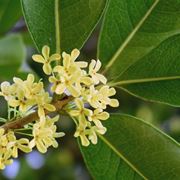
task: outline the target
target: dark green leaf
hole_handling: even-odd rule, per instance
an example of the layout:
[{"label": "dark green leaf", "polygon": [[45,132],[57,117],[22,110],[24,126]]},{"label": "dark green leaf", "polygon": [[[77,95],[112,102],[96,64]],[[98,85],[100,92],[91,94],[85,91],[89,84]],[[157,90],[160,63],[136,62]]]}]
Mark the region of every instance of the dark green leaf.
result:
[{"label": "dark green leaf", "polygon": [[110,0],[106,13],[99,42],[99,47],[98,51],[99,57],[104,63],[111,77],[116,77],[123,72],[132,64],[147,54],[158,46],[162,42],[168,38],[176,34],[180,34],[180,2],[177,0],[170,0],[166,1],[162,0],[140,0],[136,1],[132,0],[126,1],[128,0]]},{"label": "dark green leaf", "polygon": [[135,63],[131,66],[120,76],[115,80],[114,86],[119,87],[128,92],[138,97],[159,102],[162,102],[174,106],[180,106],[180,97],[179,93],[180,85],[180,35],[171,37],[162,43],[155,49],[150,53]]},{"label": "dark green leaf", "polygon": [[11,78],[16,74],[20,67],[20,66],[25,58],[25,47],[22,41],[22,39],[20,35],[10,35],[6,37],[1,39],[0,40],[0,74],[1,80],[3,80],[7,78]]},{"label": "dark green leaf", "polygon": [[113,114],[109,120],[104,123],[108,130],[107,134],[104,136],[100,136],[99,141],[97,145],[91,145],[87,147],[81,147],[82,152],[88,167],[91,172],[94,179],[98,180],[105,179],[103,180],[116,179],[132,180],[135,179],[149,179],[154,180],[173,179],[177,179],[180,177],[180,173],[179,169],[180,165],[180,145],[168,136],[151,125],[144,122],[143,121],[131,116],[119,114]]},{"label": "dark green leaf", "polygon": [[68,0],[64,1],[54,0],[45,0],[47,1],[41,0],[22,0],[22,5],[24,13],[25,18],[30,32],[35,43],[39,50],[43,45],[47,44],[51,47],[53,52],[57,52],[62,51],[69,51],[75,48],[81,48],[97,23],[103,12],[107,0],[88,0],[84,1],[76,0]]},{"label": "dark green leaf", "polygon": [[17,21],[21,16],[22,14],[21,9],[20,0],[1,0],[0,5],[0,35],[1,35],[6,32],[13,26],[14,26]]}]

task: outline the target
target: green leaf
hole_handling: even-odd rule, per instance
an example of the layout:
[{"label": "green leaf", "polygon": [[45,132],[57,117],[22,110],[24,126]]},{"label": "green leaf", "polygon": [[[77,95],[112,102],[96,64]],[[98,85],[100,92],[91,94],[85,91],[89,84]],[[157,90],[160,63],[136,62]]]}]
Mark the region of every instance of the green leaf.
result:
[{"label": "green leaf", "polygon": [[120,88],[134,95],[144,99],[149,100],[165,103],[174,106],[180,106],[180,98],[179,94],[180,82],[180,35],[176,35],[168,39],[162,43],[155,49],[150,53],[135,63],[131,66],[120,76],[115,81],[112,85]]},{"label": "green leaf", "polygon": [[17,21],[18,21],[22,14],[21,9],[20,0],[1,0],[0,7],[0,35],[2,35],[8,31],[12,26],[14,26]]},{"label": "green leaf", "polygon": [[23,43],[22,39],[20,35],[8,35],[8,36],[1,39],[0,40],[0,75],[1,79],[0,80],[5,80],[3,79],[11,78],[16,74],[17,74],[20,67],[20,66],[25,58],[26,53],[25,51],[25,47]]},{"label": "green leaf", "polygon": [[94,179],[98,180],[105,179],[103,180],[116,179],[126,179],[130,180],[137,179],[154,179],[158,180],[167,179],[177,179],[180,177],[180,173],[179,169],[180,165],[180,145],[171,138],[162,132],[151,125],[139,119],[127,115],[119,114],[113,114],[108,121],[104,123],[108,130],[108,131],[104,136],[100,136],[99,140],[97,145],[91,145],[87,147],[81,147],[82,152],[86,163]]},{"label": "green leaf", "polygon": [[162,0],[137,0],[139,1],[132,0],[126,1],[128,0],[110,0],[108,7],[105,14],[105,17],[99,41],[98,54],[99,58],[103,61],[106,66],[106,70],[111,78],[118,76],[123,72],[131,65],[154,49],[162,42],[168,38],[172,36],[180,33],[180,4],[178,0],[170,0],[166,1]]},{"label": "green leaf", "polygon": [[97,23],[101,16],[103,12],[104,8],[106,4],[106,0],[88,0],[84,1],[76,0],[68,0],[64,1],[60,0],[45,0],[47,1],[41,0],[22,0],[22,7],[24,12],[24,16],[28,27],[34,41],[39,50],[46,44],[50,46],[53,52],[57,52],[64,51],[70,51],[75,48],[81,48],[87,39]]}]

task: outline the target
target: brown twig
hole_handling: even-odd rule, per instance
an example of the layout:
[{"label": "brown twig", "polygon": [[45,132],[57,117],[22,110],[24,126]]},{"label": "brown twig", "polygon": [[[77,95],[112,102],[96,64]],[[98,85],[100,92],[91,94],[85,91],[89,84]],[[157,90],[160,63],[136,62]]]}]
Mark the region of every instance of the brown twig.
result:
[{"label": "brown twig", "polygon": [[[0,127],[0,128],[4,128],[5,130],[6,131],[10,129],[17,129],[21,128],[25,125],[38,119],[39,119],[38,114],[39,113],[36,112],[32,113],[25,117],[17,119],[17,120],[7,123],[1,126]],[[72,100],[73,100],[73,97],[71,96],[68,97],[62,100],[57,101],[52,103],[55,107],[56,108],[56,112],[62,109],[66,104]],[[45,111],[45,113],[46,115],[50,113],[51,112]]]}]

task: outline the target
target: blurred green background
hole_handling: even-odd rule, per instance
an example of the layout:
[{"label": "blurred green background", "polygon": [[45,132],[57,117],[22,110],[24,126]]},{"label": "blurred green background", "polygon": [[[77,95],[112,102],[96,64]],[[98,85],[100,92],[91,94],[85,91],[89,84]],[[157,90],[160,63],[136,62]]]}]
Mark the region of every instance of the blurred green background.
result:
[{"label": "blurred green background", "polygon": [[[43,179],[54,180],[65,179],[69,180],[73,179],[82,180],[92,179],[88,172],[83,161],[76,139],[73,137],[74,129],[73,123],[65,117],[61,117],[61,121],[58,126],[66,133],[65,138],[60,139],[58,149],[49,149],[48,154],[41,154],[36,151],[26,155],[21,153],[19,158],[15,160],[13,164],[0,172],[0,179],[3,180],[11,179],[20,180],[39,180]],[[11,81],[12,77],[17,76],[22,78],[26,77],[27,73],[32,72],[36,74],[37,78],[44,78],[45,84],[47,79],[44,75],[39,64],[33,62],[31,58],[32,54],[37,52],[29,34],[21,13],[17,10],[19,7],[18,3],[13,10],[7,10],[12,14],[5,17],[2,15],[4,10],[3,5],[4,0],[0,0],[0,80],[1,82],[6,80]],[[120,104],[119,112],[127,113],[143,119],[153,124],[170,135],[178,141],[180,141],[180,110],[164,105],[145,102],[134,97],[124,92],[120,91],[117,94]],[[96,57],[97,38],[98,38],[101,21],[85,45],[82,50],[80,59],[84,59],[89,60]],[[1,98],[1,116],[6,116],[6,107],[5,102]],[[16,0],[13,0],[15,4]]]}]

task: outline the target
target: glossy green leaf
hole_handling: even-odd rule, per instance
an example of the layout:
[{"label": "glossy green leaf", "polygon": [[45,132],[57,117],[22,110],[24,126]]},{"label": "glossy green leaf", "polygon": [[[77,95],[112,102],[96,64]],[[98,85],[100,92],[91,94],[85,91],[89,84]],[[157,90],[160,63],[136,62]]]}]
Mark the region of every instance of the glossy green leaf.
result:
[{"label": "glossy green leaf", "polygon": [[101,35],[99,40],[98,57],[103,61],[106,66],[106,70],[111,77],[116,77],[127,69],[131,65],[136,61],[143,57],[149,53],[154,49],[162,42],[168,38],[175,35],[180,33],[180,4],[179,0],[170,0],[166,1],[162,0],[140,0],[136,1],[132,0],[126,1],[128,0],[110,0],[105,16],[104,22],[102,28]]},{"label": "glossy green leaf", "polygon": [[18,21],[22,14],[21,9],[20,0],[1,0],[0,5],[0,35],[4,34],[5,33],[13,26],[14,26],[17,21]]},{"label": "glossy green leaf", "polygon": [[86,163],[94,179],[98,180],[105,179],[103,180],[116,179],[126,179],[130,180],[139,179],[150,179],[154,180],[171,179],[177,179],[180,177],[180,173],[179,169],[180,165],[180,145],[168,136],[162,132],[151,125],[146,123],[143,121],[131,116],[120,114],[112,114],[109,120],[104,123],[108,130],[108,131],[104,136],[100,136],[99,140],[97,145],[91,145],[87,147],[81,147],[82,152]]},{"label": "glossy green leaf", "polygon": [[119,87],[128,92],[134,95],[144,99],[156,101],[165,103],[174,106],[180,106],[180,97],[179,93],[180,83],[180,50],[179,52],[180,46],[180,35],[176,35],[168,39],[159,45],[159,46],[146,56],[141,59],[128,68],[115,82],[113,85]]},{"label": "glossy green leaf", "polygon": [[45,0],[47,1],[41,0],[22,0],[22,6],[27,25],[34,41],[39,50],[43,45],[47,44],[51,47],[53,52],[57,52],[62,51],[69,51],[75,48],[81,48],[97,23],[101,16],[103,12],[104,8],[106,4],[106,0],[88,0],[84,1],[76,0],[68,0],[64,1],[56,0]]},{"label": "glossy green leaf", "polygon": [[20,35],[8,35],[8,36],[1,39],[0,40],[0,75],[1,79],[0,80],[4,80],[8,78],[11,78],[17,74],[20,67],[22,63],[25,58],[26,50],[25,52],[25,47],[23,43],[22,39]]}]

